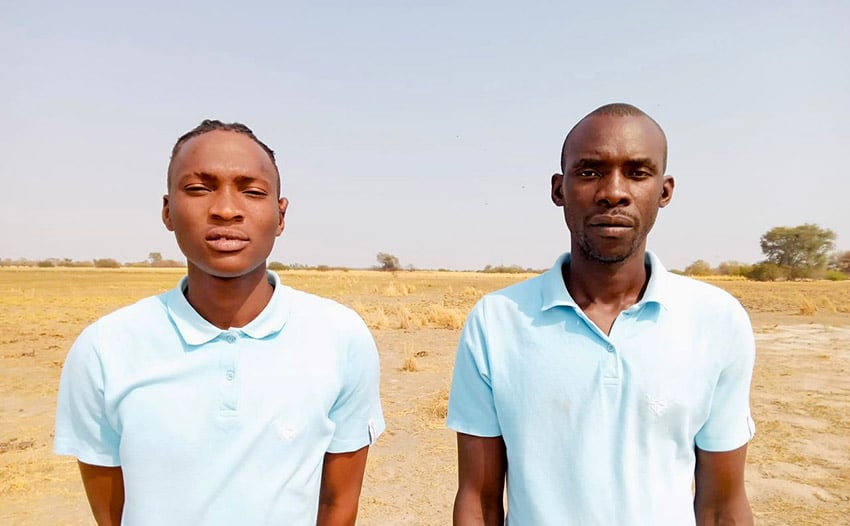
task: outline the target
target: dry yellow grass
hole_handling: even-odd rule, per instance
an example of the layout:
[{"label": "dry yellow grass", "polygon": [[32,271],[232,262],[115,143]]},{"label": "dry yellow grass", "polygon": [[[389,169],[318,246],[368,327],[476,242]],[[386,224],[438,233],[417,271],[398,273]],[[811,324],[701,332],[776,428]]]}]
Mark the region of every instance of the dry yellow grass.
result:
[{"label": "dry yellow grass", "polygon": [[850,313],[850,281],[831,282],[826,281],[778,282],[756,282],[738,279],[734,280],[718,280],[713,277],[706,281],[726,290],[736,297],[752,313],[770,312],[775,313],[788,313],[795,314],[799,312],[800,304],[800,298],[805,298],[818,308],[825,308],[827,312],[844,313]]},{"label": "dry yellow grass", "polygon": [[804,297],[799,300],[800,302],[799,313],[802,315],[810,316],[815,314],[818,310],[817,306],[814,301]]},{"label": "dry yellow grass", "polygon": [[[465,315],[482,294],[531,277],[527,275],[435,272],[307,271],[281,271],[282,283],[340,301],[358,311],[376,335],[382,360],[382,389],[389,430],[370,454],[360,524],[409,523],[410,512],[422,519],[417,524],[448,524],[455,460],[453,435],[443,429],[454,350]],[[847,461],[850,401],[846,388],[848,331],[818,324],[850,326],[850,282],[757,283],[739,280],[707,280],[735,295],[749,311],[758,330],[759,354],[753,388],[753,406],[759,429],[749,455],[754,507],[759,524],[839,524],[846,515],[850,476]],[[7,269],[0,269],[0,399],[0,507],[0,524],[89,523],[88,512],[73,460],[51,455],[53,417],[58,380],[65,353],[82,328],[101,315],[144,297],[173,288],[184,272],[180,269]],[[776,492],[777,481],[795,485],[799,494]],[[797,333],[783,329],[788,324],[808,330]],[[813,348],[814,337],[828,343]],[[409,498],[404,507],[392,503]]]},{"label": "dry yellow grass", "polygon": [[415,372],[419,370],[419,366],[415,356],[411,355],[407,355],[403,364],[401,370],[405,372]]}]

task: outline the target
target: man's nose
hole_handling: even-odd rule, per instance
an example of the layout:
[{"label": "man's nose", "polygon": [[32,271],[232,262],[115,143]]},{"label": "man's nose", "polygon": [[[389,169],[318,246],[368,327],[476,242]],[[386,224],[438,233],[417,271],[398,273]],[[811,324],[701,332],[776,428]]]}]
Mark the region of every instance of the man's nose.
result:
[{"label": "man's nose", "polygon": [[629,189],[629,182],[626,176],[618,170],[614,170],[600,178],[596,196],[597,203],[607,207],[624,206],[628,205],[631,201]]},{"label": "man's nose", "polygon": [[241,201],[239,198],[239,192],[224,188],[217,191],[210,207],[210,215],[216,219],[226,221],[241,220],[243,217],[243,211],[241,205]]}]

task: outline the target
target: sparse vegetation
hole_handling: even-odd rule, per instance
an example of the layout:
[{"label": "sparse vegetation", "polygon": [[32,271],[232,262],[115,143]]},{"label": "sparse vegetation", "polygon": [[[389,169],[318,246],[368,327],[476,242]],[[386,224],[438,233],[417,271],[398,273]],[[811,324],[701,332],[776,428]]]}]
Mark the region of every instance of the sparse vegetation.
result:
[{"label": "sparse vegetation", "polygon": [[487,273],[502,273],[506,274],[529,273],[540,273],[541,271],[529,268],[524,268],[518,265],[497,265],[495,266],[487,264],[480,272]]}]

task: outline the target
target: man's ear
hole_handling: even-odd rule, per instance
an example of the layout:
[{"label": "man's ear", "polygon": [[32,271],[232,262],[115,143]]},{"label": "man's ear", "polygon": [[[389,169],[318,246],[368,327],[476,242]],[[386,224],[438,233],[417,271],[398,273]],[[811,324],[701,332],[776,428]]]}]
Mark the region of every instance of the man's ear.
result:
[{"label": "man's ear", "polygon": [[170,215],[169,198],[168,193],[163,196],[163,201],[161,215],[163,223],[167,229],[167,230],[172,231],[174,230]]},{"label": "man's ear", "polygon": [[555,205],[560,207],[564,206],[563,185],[563,180],[564,176],[559,173],[554,173],[551,178],[551,193],[550,197]]},{"label": "man's ear", "polygon": [[659,200],[659,208],[663,208],[667,206],[672,199],[675,183],[673,176],[667,175],[663,179],[661,194]]},{"label": "man's ear", "polygon": [[289,203],[287,198],[281,197],[278,202],[279,210],[279,221],[277,229],[276,236],[280,236],[284,230],[285,226],[285,216]]}]

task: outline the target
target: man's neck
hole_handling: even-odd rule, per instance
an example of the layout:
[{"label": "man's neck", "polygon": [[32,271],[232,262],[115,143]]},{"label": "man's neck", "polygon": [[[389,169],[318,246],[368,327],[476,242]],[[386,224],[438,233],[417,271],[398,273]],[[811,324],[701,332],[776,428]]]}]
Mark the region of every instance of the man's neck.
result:
[{"label": "man's neck", "polygon": [[650,277],[650,269],[645,263],[645,251],[642,247],[626,260],[618,263],[602,263],[587,256],[581,250],[574,247],[570,257],[570,264],[562,266],[562,275],[567,289],[580,308],[586,311],[594,306],[603,307],[607,310],[620,312],[637,303],[642,297]]},{"label": "man's neck", "polygon": [[261,266],[247,274],[236,278],[218,278],[204,272],[190,264],[188,271],[188,285],[185,295],[191,306],[205,319],[217,327],[223,329],[245,326],[259,315],[271,299],[274,288],[268,281],[265,266]]}]

